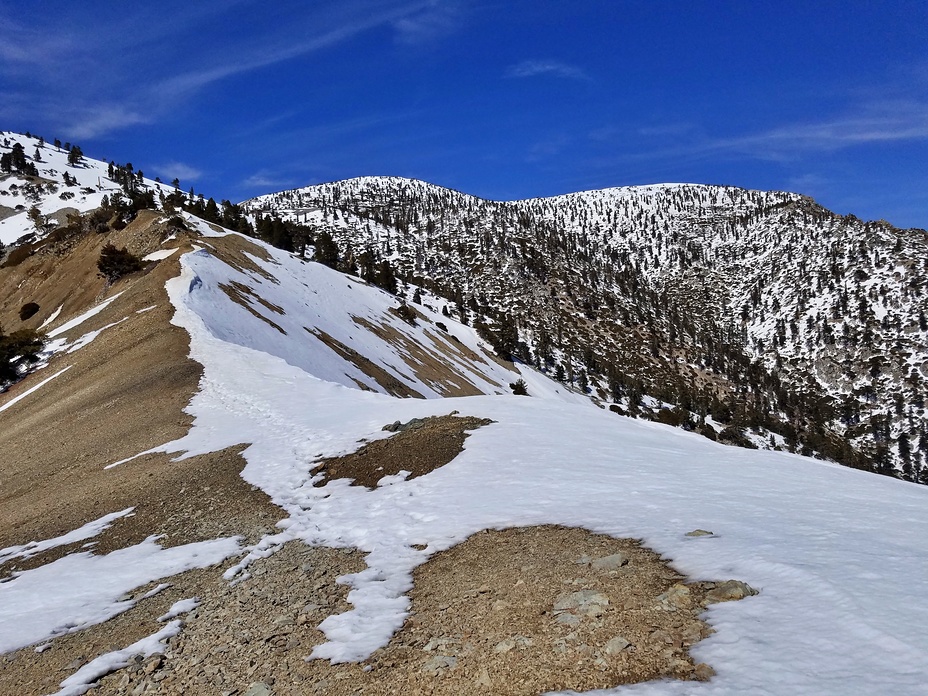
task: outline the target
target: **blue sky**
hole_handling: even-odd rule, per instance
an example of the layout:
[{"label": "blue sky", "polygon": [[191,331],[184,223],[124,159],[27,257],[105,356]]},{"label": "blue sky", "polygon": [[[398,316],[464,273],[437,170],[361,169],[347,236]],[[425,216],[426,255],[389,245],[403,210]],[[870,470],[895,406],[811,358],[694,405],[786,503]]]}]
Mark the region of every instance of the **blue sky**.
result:
[{"label": "blue sky", "polygon": [[612,186],[668,182],[698,182],[801,191],[839,213],[928,228],[928,3],[904,1],[729,2],[456,0],[168,1],[153,3],[42,1],[27,4],[0,0],[0,127],[78,143],[89,156],[119,161],[218,198],[237,200],[274,190],[361,175],[395,175],[419,178],[491,199],[515,199]]}]

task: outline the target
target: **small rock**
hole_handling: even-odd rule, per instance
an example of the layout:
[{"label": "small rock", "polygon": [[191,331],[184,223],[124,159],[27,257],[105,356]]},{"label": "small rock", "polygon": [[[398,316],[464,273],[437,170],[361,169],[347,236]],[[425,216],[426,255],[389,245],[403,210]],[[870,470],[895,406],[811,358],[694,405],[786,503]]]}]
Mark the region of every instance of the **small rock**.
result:
[{"label": "small rock", "polygon": [[265,682],[256,682],[251,684],[250,684],[244,696],[273,696],[273,691]]},{"label": "small rock", "polygon": [[685,536],[689,537],[693,537],[714,536],[713,532],[701,529],[696,529],[686,533]]},{"label": "small rock", "polygon": [[616,570],[628,563],[627,557],[620,553],[617,553],[601,558],[592,561],[591,565],[594,570],[607,571]]},{"label": "small rock", "polygon": [[705,663],[700,663],[695,666],[694,673],[695,678],[700,681],[709,681],[716,673],[712,667]]},{"label": "small rock", "polygon": [[506,639],[496,644],[493,651],[499,654],[504,654],[509,652],[515,648],[515,641],[512,639]]},{"label": "small rock", "polygon": [[560,624],[572,627],[578,626],[581,622],[580,618],[573,614],[568,612],[556,614],[555,621]]},{"label": "small rock", "polygon": [[476,686],[482,688],[492,688],[492,683],[488,671],[486,667],[481,667],[480,671],[476,680],[475,683]]},{"label": "small rock", "polygon": [[703,630],[699,623],[694,623],[685,627],[682,631],[680,635],[683,645],[690,645],[694,644],[703,638]]},{"label": "small rock", "polygon": [[81,656],[76,658],[69,663],[64,667],[62,671],[74,671],[80,668],[84,663],[84,658],[85,657]]},{"label": "small rock", "polygon": [[143,669],[144,673],[150,675],[161,667],[164,658],[160,655],[155,655],[148,660],[145,664]]},{"label": "small rock", "polygon": [[581,614],[591,616],[600,616],[605,612],[605,608],[609,603],[609,598],[597,591],[593,590],[582,590],[577,592],[569,593],[559,596],[553,607],[555,612],[575,610]]},{"label": "small rock", "polygon": [[429,660],[422,666],[421,671],[431,676],[438,676],[447,670],[453,670],[457,665],[457,658],[449,656],[440,655],[436,655]]},{"label": "small rock", "polygon": [[580,565],[589,565],[592,561],[591,557],[585,554],[575,561],[575,564]]},{"label": "small rock", "polygon": [[669,632],[659,629],[652,632],[649,637],[652,642],[655,643],[662,642],[668,644],[674,644],[674,638]]},{"label": "small rock", "polygon": [[694,667],[687,661],[681,658],[677,658],[671,661],[670,667],[673,673],[680,676],[686,676],[694,672]]},{"label": "small rock", "polygon": [[621,652],[631,644],[623,636],[617,636],[607,641],[604,647],[606,654],[611,655],[617,654]]},{"label": "small rock", "polygon": [[383,426],[382,431],[389,432],[399,432],[402,427],[401,421],[398,420],[393,423]]},{"label": "small rock", "polygon": [[678,583],[670,588],[665,592],[657,597],[657,601],[661,609],[666,610],[682,609],[690,607],[691,603],[691,593],[689,588],[685,585]]},{"label": "small rock", "polygon": [[492,607],[494,611],[501,611],[510,607],[509,603],[503,600],[498,600],[493,603]]},{"label": "small rock", "polygon": [[740,600],[746,597],[758,594],[758,591],[752,588],[744,582],[736,580],[729,580],[717,584],[715,587],[706,594],[706,603],[715,603]]}]

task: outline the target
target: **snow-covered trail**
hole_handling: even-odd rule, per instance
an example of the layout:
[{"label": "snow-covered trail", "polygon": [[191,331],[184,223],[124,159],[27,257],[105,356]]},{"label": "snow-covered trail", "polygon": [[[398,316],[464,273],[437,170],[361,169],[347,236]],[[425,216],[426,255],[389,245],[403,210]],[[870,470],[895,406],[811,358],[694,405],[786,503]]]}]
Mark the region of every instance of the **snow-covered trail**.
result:
[{"label": "snow-covered trail", "polygon": [[[351,578],[354,611],[328,619],[322,626],[329,640],[315,654],[338,660],[360,659],[384,643],[403,621],[413,567],[483,528],[548,523],[585,527],[597,532],[640,538],[694,579],[741,579],[762,592],[742,602],[713,606],[708,619],[718,632],[692,649],[697,660],[710,662],[719,674],[710,683],[660,682],[613,690],[608,693],[689,694],[922,694],[928,679],[928,607],[912,598],[928,597],[928,489],[787,454],[732,449],[668,427],[621,418],[592,406],[540,398],[493,396],[456,399],[402,400],[322,381],[281,358],[247,347],[248,319],[216,294],[212,302],[196,273],[215,272],[219,259],[201,253],[183,256],[184,275],[168,283],[177,323],[191,334],[191,357],[205,366],[201,389],[188,408],[197,420],[187,437],[163,449],[196,454],[247,441],[245,478],[265,491],[291,515],[276,542],[292,538],[366,550],[369,569]],[[473,433],[458,459],[427,476],[366,491],[338,481],[313,489],[309,470],[315,458],[356,450],[359,438],[379,436],[382,425],[400,419],[446,414],[453,410],[497,421]],[[209,328],[221,322],[237,335],[237,344],[220,339]],[[714,531],[715,537],[689,538],[684,533],[698,527]],[[329,273],[315,264],[291,272]],[[286,255],[273,251],[279,264],[291,263]]]}]

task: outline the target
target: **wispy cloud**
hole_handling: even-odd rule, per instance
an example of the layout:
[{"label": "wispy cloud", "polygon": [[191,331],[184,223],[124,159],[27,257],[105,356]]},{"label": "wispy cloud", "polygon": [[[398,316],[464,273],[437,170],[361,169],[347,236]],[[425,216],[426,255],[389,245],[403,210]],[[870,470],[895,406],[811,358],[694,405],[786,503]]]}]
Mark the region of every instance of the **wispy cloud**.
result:
[{"label": "wispy cloud", "polygon": [[459,28],[463,20],[463,13],[459,2],[448,0],[433,0],[420,11],[400,18],[393,22],[393,26],[396,32],[396,38],[398,43],[414,45],[431,43],[452,33]]},{"label": "wispy cloud", "polygon": [[864,108],[857,113],[812,123],[791,124],[748,135],[728,137],[707,140],[697,147],[708,152],[735,152],[766,159],[787,159],[809,153],[834,151],[865,144],[928,140],[928,104],[912,102]]},{"label": "wispy cloud", "polygon": [[267,170],[261,170],[251,175],[241,182],[241,187],[251,190],[257,189],[277,191],[291,187],[294,185],[293,181],[276,176]]},{"label": "wispy cloud", "polygon": [[176,161],[171,161],[154,167],[155,171],[166,181],[170,181],[176,178],[184,182],[190,182],[198,180],[203,176],[204,172],[200,169],[184,163]]},{"label": "wispy cloud", "polygon": [[589,76],[580,68],[569,64],[554,60],[526,60],[508,67],[505,72],[505,76],[509,78],[525,78],[544,75],[577,80],[590,80]]},{"label": "wispy cloud", "polygon": [[[104,28],[80,22],[38,27],[37,23],[24,24],[21,20],[0,15],[0,32],[22,40],[0,43],[0,77],[14,80],[6,85],[1,112],[25,120],[44,103],[43,112],[54,115],[55,127],[71,138],[94,138],[134,125],[158,121],[191,100],[210,85],[337,46],[377,27],[394,29],[398,41],[414,43],[455,30],[458,0],[358,0],[348,3],[314,4],[294,10],[293,21],[273,24],[241,40],[216,43],[214,20],[229,8],[227,2],[203,2],[181,28],[142,7],[132,8],[126,15],[113,16]],[[173,51],[183,50],[185,70],[165,75],[161,66],[175,61],[164,61],[168,29],[185,37]],[[109,52],[101,54],[89,38],[93,32],[107,34]],[[259,4],[238,0],[237,4],[249,6],[254,12]],[[18,91],[32,99],[12,100]],[[206,39],[195,41],[196,32],[205,32]],[[132,18],[132,32],[125,24]]]},{"label": "wispy cloud", "polygon": [[94,105],[76,109],[71,113],[69,118],[71,125],[65,129],[67,135],[73,139],[92,138],[134,125],[151,123],[153,119],[151,114],[144,114],[122,105],[116,104],[108,105]]},{"label": "wispy cloud", "polygon": [[928,101],[910,100],[886,100],[858,105],[853,109],[828,119],[799,123],[789,123],[754,132],[711,135],[704,129],[690,124],[650,125],[646,127],[608,126],[592,130],[587,137],[592,141],[621,146],[626,153],[621,159],[632,160],[685,158],[696,159],[725,156],[784,162],[793,161],[818,154],[830,153],[864,145],[928,141]]},{"label": "wispy cloud", "polygon": [[[253,49],[237,50],[235,59],[219,61],[212,65],[170,77],[154,85],[153,90],[159,97],[171,99],[197,91],[213,83],[242,74],[288,61],[332,47],[378,27],[393,26],[398,33],[398,38],[408,42],[419,41],[453,29],[457,15],[456,4],[445,0],[410,0],[402,3],[359,3],[329,22],[334,25],[296,41],[286,40],[270,40],[265,36]],[[284,47],[269,50],[268,46],[279,45]]]}]

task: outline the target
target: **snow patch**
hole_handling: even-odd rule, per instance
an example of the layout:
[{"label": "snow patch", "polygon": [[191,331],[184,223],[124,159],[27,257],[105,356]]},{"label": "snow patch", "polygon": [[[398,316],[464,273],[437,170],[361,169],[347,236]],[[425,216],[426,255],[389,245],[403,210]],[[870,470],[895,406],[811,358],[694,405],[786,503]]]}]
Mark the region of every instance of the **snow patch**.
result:
[{"label": "snow patch", "polygon": [[108,528],[118,519],[133,514],[135,507],[129,507],[124,510],[108,514],[96,520],[90,522],[77,529],[60,536],[38,542],[34,541],[23,545],[0,549],[0,564],[4,563],[17,558],[27,559],[50,549],[88,539],[97,535]]}]

